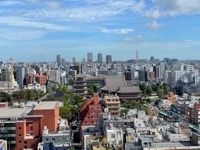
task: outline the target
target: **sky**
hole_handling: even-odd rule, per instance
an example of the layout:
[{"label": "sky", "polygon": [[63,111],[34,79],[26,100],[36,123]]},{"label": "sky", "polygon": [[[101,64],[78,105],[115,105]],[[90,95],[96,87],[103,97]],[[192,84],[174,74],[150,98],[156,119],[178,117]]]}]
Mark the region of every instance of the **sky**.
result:
[{"label": "sky", "polygon": [[162,59],[166,57],[182,59],[199,59],[200,55],[200,0],[0,0],[0,60],[7,61],[12,58],[16,61],[23,61],[27,62],[34,61],[56,61],[56,55],[59,54],[68,61],[72,61],[72,57],[75,57],[77,61],[87,58],[87,53],[92,52],[95,61],[97,58],[97,53],[102,53],[105,62],[106,55],[112,55],[113,60],[127,60],[136,58],[136,51],[138,48],[139,54],[139,58],[144,58],[149,59],[152,55],[156,58]]}]

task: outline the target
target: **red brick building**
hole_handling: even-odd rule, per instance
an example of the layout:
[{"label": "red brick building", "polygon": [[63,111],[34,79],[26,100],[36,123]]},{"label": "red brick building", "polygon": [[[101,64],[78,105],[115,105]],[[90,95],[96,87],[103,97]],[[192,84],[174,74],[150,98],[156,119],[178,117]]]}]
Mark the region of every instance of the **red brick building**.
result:
[{"label": "red brick building", "polygon": [[37,149],[37,146],[41,139],[42,133],[42,115],[38,116],[32,117],[31,116],[22,121],[16,122],[16,145],[15,149],[17,150],[21,150],[25,148],[32,148]]},{"label": "red brick building", "polygon": [[41,139],[42,135],[42,131],[45,125],[50,130],[48,131],[53,132],[57,131],[58,126],[59,112],[59,102],[55,101],[50,101],[52,102],[46,101],[44,102],[40,102],[34,109],[33,107],[32,114],[30,115],[26,115],[23,120],[19,121],[16,122],[16,150],[21,150],[25,148],[30,148],[37,149],[37,146]]},{"label": "red brick building", "polygon": [[47,83],[47,79],[48,79],[47,75],[43,74],[44,73],[40,73],[36,75],[36,82],[42,85],[45,85]]},{"label": "red brick building", "polygon": [[80,112],[81,116],[82,123],[81,124],[81,130],[83,126],[91,126],[93,125],[97,127],[97,124],[98,118],[103,117],[103,112],[102,108],[98,94],[94,94],[93,98],[91,99],[87,99],[87,100],[83,106]]},{"label": "red brick building", "polygon": [[0,107],[8,107],[8,102],[0,102]]},{"label": "red brick building", "polygon": [[193,107],[189,106],[189,108],[188,106],[186,110],[187,114],[187,117],[188,121],[194,124],[199,125],[200,123],[200,103],[195,103]]},{"label": "red brick building", "polygon": [[49,132],[52,132],[57,131],[58,126],[59,112],[59,102],[55,101],[49,102],[43,102],[45,101],[41,102],[40,101],[39,105],[38,105],[33,109],[32,114],[35,115],[43,115],[42,120],[42,127],[47,126],[49,130]]},{"label": "red brick building", "polygon": [[154,80],[155,78],[155,72],[149,72],[149,78],[150,80]]},{"label": "red brick building", "polygon": [[26,78],[26,85],[34,83],[33,82],[33,80],[34,76],[32,75],[28,75],[27,73],[25,80]]}]

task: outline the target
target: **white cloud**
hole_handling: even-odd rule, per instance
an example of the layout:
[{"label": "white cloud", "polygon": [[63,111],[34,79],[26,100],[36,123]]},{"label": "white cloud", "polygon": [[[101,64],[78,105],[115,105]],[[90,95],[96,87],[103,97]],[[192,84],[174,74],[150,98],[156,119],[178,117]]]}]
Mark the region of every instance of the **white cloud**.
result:
[{"label": "white cloud", "polygon": [[128,43],[140,43],[142,41],[143,37],[142,35],[138,35],[132,38],[128,37],[123,39],[122,41]]},{"label": "white cloud", "polygon": [[132,43],[133,41],[133,39],[131,38],[125,38],[124,40],[123,38],[123,42]]},{"label": "white cloud", "polygon": [[108,29],[104,27],[105,28],[97,28],[100,29],[101,32],[103,33],[116,34],[127,34],[134,31],[134,29]]},{"label": "white cloud", "polygon": [[145,7],[145,5],[144,0],[143,0],[139,1],[139,2],[134,4],[133,9],[134,12],[140,12],[138,13],[142,12]]},{"label": "white cloud", "polygon": [[34,9],[31,11],[28,10],[24,12],[24,16],[26,17],[43,18],[54,18],[69,21],[96,21],[121,14],[123,13],[127,10],[131,10],[132,7],[134,3],[134,1],[130,0],[126,0],[126,2],[125,2],[121,0],[102,0],[98,1],[86,0],[84,1],[77,1],[77,3],[75,3],[76,1],[72,3],[72,2],[67,5],[67,3],[61,7],[61,2],[60,4],[56,1],[47,1],[49,6],[56,7],[60,8],[58,9],[52,9],[44,7],[40,8]]},{"label": "white cloud", "polygon": [[[173,16],[182,15],[189,15],[200,14],[200,5],[199,0],[153,0],[154,6],[152,10],[152,12],[159,12],[160,14],[156,16],[153,13],[151,16],[151,12],[149,16],[152,17],[156,18],[161,17]],[[148,12],[147,10],[146,14]]]},{"label": "white cloud", "polygon": [[193,42],[192,40],[188,39],[187,39],[182,42],[188,44],[189,44]]},{"label": "white cloud", "polygon": [[0,17],[0,24],[8,25],[9,26],[24,27],[44,29],[57,30],[65,30],[69,29],[69,28],[62,26],[49,23],[40,22],[36,22],[28,19],[23,18],[7,17]]},{"label": "white cloud", "polygon": [[157,23],[156,19],[155,21],[151,22],[152,23],[147,23],[146,26],[152,29],[158,29],[162,27],[163,25],[161,23]]},{"label": "white cloud", "polygon": [[55,9],[57,9],[61,7],[61,3],[60,3],[56,1],[46,1],[45,4],[49,7]]},{"label": "white cloud", "polygon": [[158,18],[162,17],[161,16],[161,14],[159,10],[157,9],[152,9],[145,11],[143,15],[147,17]]},{"label": "white cloud", "polygon": [[0,2],[0,6],[6,6],[19,5],[23,5],[25,3],[18,1],[6,0],[7,1],[2,1]]},{"label": "white cloud", "polygon": [[8,29],[1,29],[0,32],[0,39],[11,41],[24,41],[37,39],[43,37],[46,33],[44,31],[32,30],[24,30]]},{"label": "white cloud", "polygon": [[200,14],[200,1],[198,0],[152,0],[153,4],[154,5],[150,8],[143,9],[145,8],[145,1],[142,0],[137,2],[136,3],[133,8],[133,11],[147,17],[157,18],[164,17],[182,15],[189,15]]}]

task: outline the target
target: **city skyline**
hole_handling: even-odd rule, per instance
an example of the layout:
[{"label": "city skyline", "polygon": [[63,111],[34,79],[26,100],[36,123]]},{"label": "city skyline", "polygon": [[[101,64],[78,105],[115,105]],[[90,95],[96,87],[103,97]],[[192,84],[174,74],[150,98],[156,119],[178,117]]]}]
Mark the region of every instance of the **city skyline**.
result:
[{"label": "city skyline", "polygon": [[0,60],[6,61],[12,58],[16,61],[55,61],[55,56],[59,54],[69,62],[74,56],[78,62],[87,57],[87,53],[93,53],[95,62],[97,59],[97,54],[102,52],[104,62],[106,55],[112,55],[112,60],[127,60],[136,58],[136,49],[139,49],[139,58],[144,58],[148,59],[152,56],[161,59],[165,57],[183,59],[199,59],[198,55],[200,54],[199,47],[200,45],[198,20],[200,19],[200,5],[198,0],[176,0],[149,0],[101,0],[97,1],[91,0],[71,0],[67,1],[61,0],[57,1],[53,0],[2,0],[0,3],[0,41]]}]

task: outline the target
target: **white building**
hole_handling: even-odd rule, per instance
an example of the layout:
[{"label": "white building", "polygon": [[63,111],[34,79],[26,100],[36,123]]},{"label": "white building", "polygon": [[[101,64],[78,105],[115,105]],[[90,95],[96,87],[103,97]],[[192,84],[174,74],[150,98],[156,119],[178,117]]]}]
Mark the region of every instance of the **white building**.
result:
[{"label": "white building", "polygon": [[105,129],[105,135],[107,139],[107,143],[110,145],[112,145],[116,148],[122,148],[124,144],[123,141],[123,131],[120,127],[116,128],[112,126],[114,125],[110,124],[110,127]]},{"label": "white building", "polygon": [[52,80],[59,83],[60,85],[60,79],[61,75],[60,70],[52,70],[50,71],[49,72],[49,80]]}]

